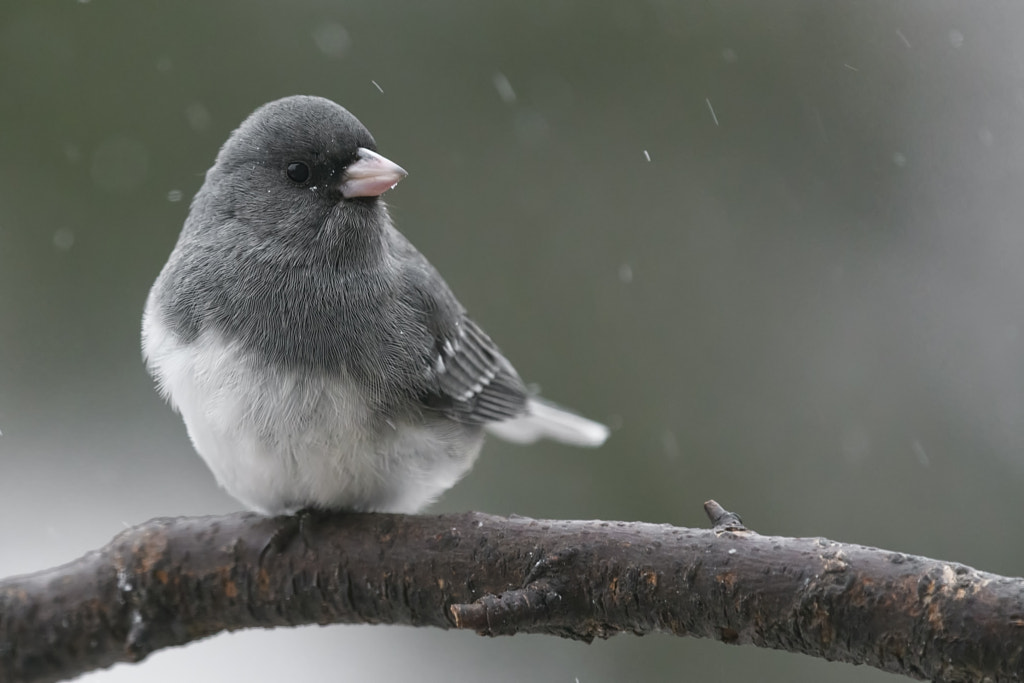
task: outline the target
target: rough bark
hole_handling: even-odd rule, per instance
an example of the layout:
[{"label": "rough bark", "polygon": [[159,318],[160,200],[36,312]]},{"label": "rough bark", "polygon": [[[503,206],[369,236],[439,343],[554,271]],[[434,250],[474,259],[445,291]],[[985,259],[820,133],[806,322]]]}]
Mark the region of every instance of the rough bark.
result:
[{"label": "rough bark", "polygon": [[474,629],[482,634],[542,633],[588,641],[624,632],[640,635],[656,631],[787,650],[937,681],[1016,681],[1024,678],[1024,582],[956,564],[822,539],[761,536],[744,528],[738,519],[712,502],[706,506],[716,528],[703,530],[640,523],[538,520],[471,513],[429,517],[374,514],[264,518],[249,513],[214,517],[157,519],[122,532],[108,545],[64,566],[0,581],[0,681],[53,681],[123,661],[138,661],[160,648],[183,644],[226,630],[306,624],[380,623]]}]

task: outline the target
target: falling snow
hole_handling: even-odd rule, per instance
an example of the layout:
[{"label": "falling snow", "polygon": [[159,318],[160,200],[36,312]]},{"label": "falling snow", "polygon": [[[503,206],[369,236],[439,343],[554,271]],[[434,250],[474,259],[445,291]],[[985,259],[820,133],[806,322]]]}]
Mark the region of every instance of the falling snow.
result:
[{"label": "falling snow", "polygon": [[63,227],[56,230],[53,235],[53,243],[56,248],[62,251],[68,251],[73,245],[75,240],[75,236],[72,230],[66,227]]},{"label": "falling snow", "polygon": [[208,109],[202,103],[194,102],[187,106],[184,113],[187,121],[192,129],[198,132],[206,131],[209,127],[211,122],[211,116]]},{"label": "falling snow", "polygon": [[930,459],[920,441],[915,438],[912,443],[912,447],[919,463],[923,466],[927,467],[931,465]]},{"label": "falling snow", "polygon": [[665,453],[670,459],[674,459],[678,457],[680,453],[678,441],[674,431],[670,429],[666,429],[662,435],[662,446]]},{"label": "falling snow", "polygon": [[705,100],[713,121],[717,128],[719,126],[719,122],[717,116],[709,98],[706,98]]},{"label": "falling snow", "polygon": [[348,51],[351,45],[351,39],[349,33],[340,23],[327,23],[317,26],[311,35],[315,45],[322,54],[331,58],[339,58],[344,56]]},{"label": "falling snow", "polygon": [[514,103],[517,98],[516,94],[508,78],[502,72],[496,72],[493,76],[493,83],[501,100],[507,104]]}]

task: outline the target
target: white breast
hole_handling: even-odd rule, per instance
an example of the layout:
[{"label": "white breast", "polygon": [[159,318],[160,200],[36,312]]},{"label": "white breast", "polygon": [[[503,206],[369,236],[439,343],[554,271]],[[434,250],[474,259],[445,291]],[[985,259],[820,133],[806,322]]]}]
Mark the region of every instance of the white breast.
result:
[{"label": "white breast", "polygon": [[482,437],[468,438],[443,425],[423,423],[387,424],[373,419],[366,401],[354,383],[343,376],[258,367],[239,346],[208,332],[184,346],[151,310],[150,301],[143,322],[143,351],[149,368],[163,393],[182,416],[194,445],[223,488],[249,508],[268,514],[288,513],[306,507],[404,512],[418,511],[451,486],[470,468],[481,446]]}]

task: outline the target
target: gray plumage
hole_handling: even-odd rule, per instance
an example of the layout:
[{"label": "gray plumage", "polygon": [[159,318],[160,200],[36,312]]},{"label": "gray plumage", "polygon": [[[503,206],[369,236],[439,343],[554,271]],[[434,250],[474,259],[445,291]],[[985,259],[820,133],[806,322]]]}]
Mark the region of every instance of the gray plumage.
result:
[{"label": "gray plumage", "polygon": [[545,435],[582,445],[596,445],[607,436],[605,427],[530,397],[517,373],[486,334],[468,316],[437,271],[393,226],[380,195],[405,172],[378,155],[371,134],[346,109],[320,97],[290,97],[260,107],[228,138],[194,200],[178,242],[151,291],[143,322],[143,347],[148,367],[171,402],[181,411],[196,447],[224,487],[248,506],[272,514],[306,507],[414,511],[431,501],[469,469],[479,450],[485,425],[495,423],[503,437],[525,442]]}]

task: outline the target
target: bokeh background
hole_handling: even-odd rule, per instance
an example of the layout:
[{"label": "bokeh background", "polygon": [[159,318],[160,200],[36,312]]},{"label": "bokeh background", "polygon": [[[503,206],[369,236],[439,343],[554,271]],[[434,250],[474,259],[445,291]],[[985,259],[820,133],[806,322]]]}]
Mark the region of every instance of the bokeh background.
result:
[{"label": "bokeh background", "polygon": [[[221,513],[237,509],[194,455],[181,422],[155,394],[137,349],[144,296],[174,243],[192,196],[225,136],[258,104],[292,93],[319,94],[347,105],[375,133],[381,151],[411,172],[388,199],[399,226],[435,264],[524,375],[552,397],[615,426],[608,446],[591,453],[543,443],[526,449],[491,441],[475,470],[432,508],[568,518],[598,518],[706,525],[700,504],[713,496],[763,534],[817,535],[953,560],[1014,576],[1024,567],[1019,525],[1024,509],[1024,268],[1024,5],[1007,2],[635,2],[225,2],[210,4],[6,0],[0,11],[0,575],[32,571],[72,559],[128,526],[155,516]],[[621,636],[589,646],[542,637],[483,639],[470,634],[385,627],[329,627],[230,634],[86,677],[84,681],[677,681],[896,681],[869,669],[693,639]]]}]

